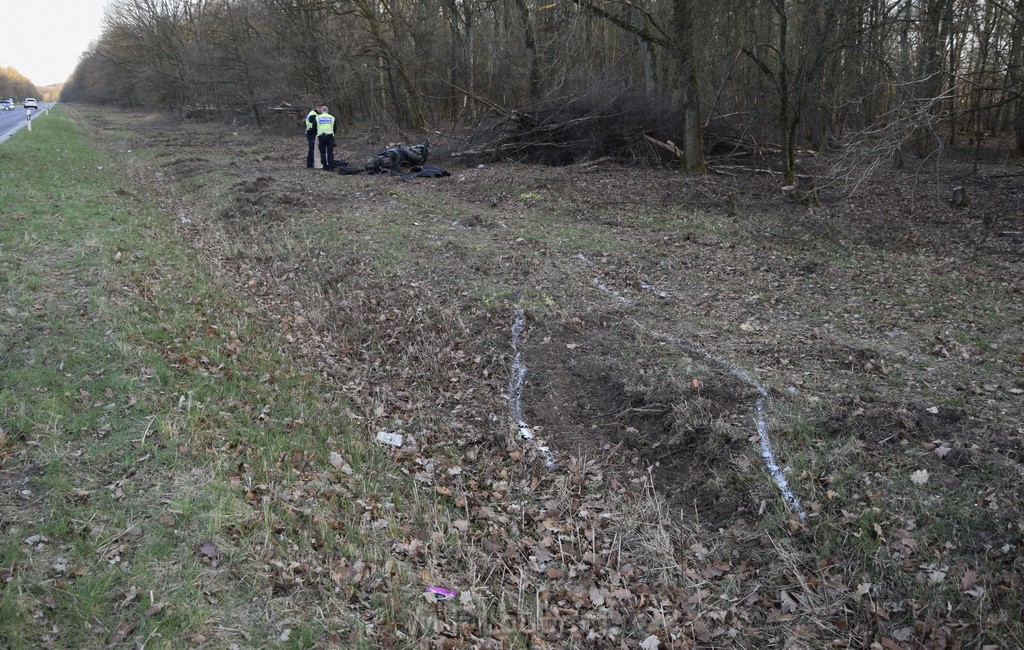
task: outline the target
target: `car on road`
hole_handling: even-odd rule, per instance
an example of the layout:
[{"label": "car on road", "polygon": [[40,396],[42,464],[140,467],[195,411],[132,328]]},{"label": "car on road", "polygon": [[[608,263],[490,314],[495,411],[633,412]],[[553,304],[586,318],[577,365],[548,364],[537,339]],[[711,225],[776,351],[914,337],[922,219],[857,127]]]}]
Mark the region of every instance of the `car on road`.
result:
[{"label": "car on road", "polygon": [[9,99],[0,100],[0,110],[6,111],[13,110],[15,107],[13,100]]},{"label": "car on road", "polygon": [[30,97],[24,99],[23,106],[27,109],[31,108],[38,109],[38,103],[36,99]]}]

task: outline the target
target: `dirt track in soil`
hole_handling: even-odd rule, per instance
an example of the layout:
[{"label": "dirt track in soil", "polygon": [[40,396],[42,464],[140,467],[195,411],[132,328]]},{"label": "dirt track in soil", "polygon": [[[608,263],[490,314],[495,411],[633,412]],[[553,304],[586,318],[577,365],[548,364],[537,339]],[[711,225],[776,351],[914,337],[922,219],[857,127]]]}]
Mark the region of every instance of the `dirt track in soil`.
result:
[{"label": "dirt track in soil", "polygon": [[[886,459],[883,472],[911,471],[918,460],[900,460],[904,450],[939,441],[952,446],[942,484],[955,485],[986,462],[1020,469],[1024,448],[1022,331],[1024,195],[1019,178],[1020,160],[987,164],[974,176],[968,163],[946,163],[939,171],[887,170],[850,197],[824,196],[821,208],[788,202],[772,176],[726,175],[686,177],[662,168],[635,168],[610,163],[553,168],[452,159],[453,142],[435,141],[431,162],[452,171],[451,178],[408,180],[385,176],[343,176],[305,169],[302,135],[225,134],[222,127],[155,118],[138,122],[123,150],[146,148],[153,177],[186,192],[178,227],[255,297],[310,364],[337,378],[370,430],[413,432],[424,449],[447,441],[470,459],[530,446],[516,439],[506,399],[512,359],[512,323],[517,307],[526,315],[521,354],[528,368],[522,400],[525,421],[561,464],[571,455],[599,459],[610,471],[609,488],[624,491],[630,476],[649,474],[676,517],[693,517],[712,530],[787,509],[760,456],[754,406],[762,385],[768,393],[767,429],[780,464],[812,518],[825,508],[819,479],[844,460],[830,451],[850,444]],[[343,137],[338,154],[357,165],[387,143]],[[958,210],[947,202],[953,186],[966,186],[974,202]],[[219,187],[212,174],[235,178],[229,186]]]}]

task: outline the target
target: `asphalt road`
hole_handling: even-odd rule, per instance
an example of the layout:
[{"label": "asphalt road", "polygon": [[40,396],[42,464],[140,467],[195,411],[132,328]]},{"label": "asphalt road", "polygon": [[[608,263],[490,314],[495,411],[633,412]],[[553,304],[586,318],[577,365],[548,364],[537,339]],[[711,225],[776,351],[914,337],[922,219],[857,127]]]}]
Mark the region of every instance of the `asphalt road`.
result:
[{"label": "asphalt road", "polygon": [[[25,126],[26,122],[26,111],[23,107],[19,106],[14,109],[9,111],[0,111],[0,144],[9,137],[19,128]],[[41,103],[38,110],[33,110],[32,114],[33,120],[50,105]]]}]

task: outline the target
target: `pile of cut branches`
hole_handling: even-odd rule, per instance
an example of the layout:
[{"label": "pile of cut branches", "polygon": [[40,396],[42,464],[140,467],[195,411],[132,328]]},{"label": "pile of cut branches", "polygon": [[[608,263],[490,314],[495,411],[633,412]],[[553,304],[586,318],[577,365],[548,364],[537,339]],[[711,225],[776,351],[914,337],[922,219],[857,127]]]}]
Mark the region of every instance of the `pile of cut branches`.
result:
[{"label": "pile of cut branches", "polygon": [[478,147],[458,153],[462,157],[491,161],[512,160],[526,163],[559,166],[600,159],[609,159],[636,162],[660,161],[667,158],[645,138],[645,133],[672,134],[675,126],[674,111],[666,104],[629,90],[611,93],[598,89],[584,95],[544,100],[531,106],[504,112],[500,122],[488,131],[492,136]]}]

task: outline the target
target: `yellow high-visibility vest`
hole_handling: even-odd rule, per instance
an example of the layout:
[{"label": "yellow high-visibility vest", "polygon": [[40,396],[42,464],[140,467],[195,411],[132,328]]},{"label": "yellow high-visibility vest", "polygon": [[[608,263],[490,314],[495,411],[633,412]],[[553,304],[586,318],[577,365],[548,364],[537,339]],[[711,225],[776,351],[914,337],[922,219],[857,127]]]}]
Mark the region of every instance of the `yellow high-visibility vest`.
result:
[{"label": "yellow high-visibility vest", "polygon": [[334,131],[335,118],[328,113],[322,113],[317,118],[317,135],[333,135]]}]

